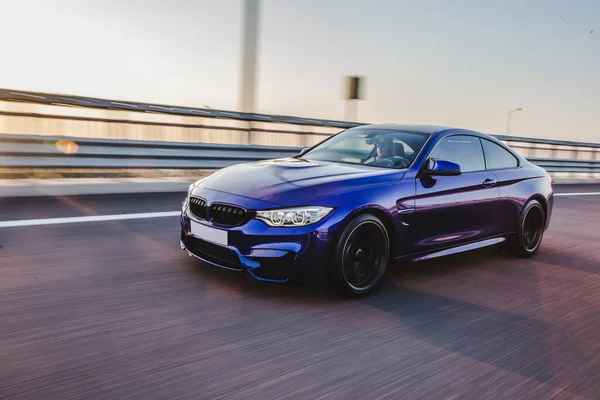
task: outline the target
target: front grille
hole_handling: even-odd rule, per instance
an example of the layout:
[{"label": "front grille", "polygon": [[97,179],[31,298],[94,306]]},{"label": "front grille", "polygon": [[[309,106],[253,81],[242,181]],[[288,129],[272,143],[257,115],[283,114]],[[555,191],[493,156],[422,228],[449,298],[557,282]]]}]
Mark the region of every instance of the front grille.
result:
[{"label": "front grille", "polygon": [[249,213],[243,208],[225,204],[214,203],[210,207],[210,217],[211,221],[217,224],[227,226],[238,226],[243,224],[247,222],[249,218]]},{"label": "front grille", "polygon": [[196,217],[200,219],[207,220],[206,216],[207,212],[206,207],[206,202],[204,199],[197,197],[191,197],[189,201],[189,205],[191,213]]},{"label": "front grille", "polygon": [[233,250],[214,244],[192,236],[188,236],[185,243],[187,250],[191,252],[195,255],[205,260],[227,268],[238,269],[242,269],[241,263],[237,255]]}]

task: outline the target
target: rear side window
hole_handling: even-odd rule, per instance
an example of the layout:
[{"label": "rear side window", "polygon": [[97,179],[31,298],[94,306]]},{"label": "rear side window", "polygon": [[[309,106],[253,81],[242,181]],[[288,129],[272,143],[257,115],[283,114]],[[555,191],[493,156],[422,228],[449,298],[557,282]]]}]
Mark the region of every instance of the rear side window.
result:
[{"label": "rear side window", "polygon": [[482,139],[483,146],[485,154],[486,164],[488,170],[501,169],[518,168],[518,160],[508,151],[499,145],[488,140]]},{"label": "rear side window", "polygon": [[485,171],[485,165],[484,156],[481,144],[478,137],[470,136],[452,136],[441,140],[430,155],[430,158],[442,159],[456,163],[460,166],[462,172]]}]

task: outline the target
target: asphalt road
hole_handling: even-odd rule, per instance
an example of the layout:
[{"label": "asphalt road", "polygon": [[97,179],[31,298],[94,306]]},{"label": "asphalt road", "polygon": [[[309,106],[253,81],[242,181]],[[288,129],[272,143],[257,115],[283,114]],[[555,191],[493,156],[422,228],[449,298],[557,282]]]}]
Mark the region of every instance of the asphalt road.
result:
[{"label": "asphalt road", "polygon": [[[4,228],[0,229],[0,399],[380,399],[600,399],[600,196],[558,196],[552,223],[537,256],[530,260],[512,259],[493,249],[415,264],[389,272],[384,286],[375,295],[359,300],[344,300],[317,288],[256,283],[239,274],[204,265],[178,249],[178,217]],[[0,200],[0,221],[27,219],[179,210],[182,194],[42,198]],[[557,187],[557,192],[600,191],[600,187]]]}]

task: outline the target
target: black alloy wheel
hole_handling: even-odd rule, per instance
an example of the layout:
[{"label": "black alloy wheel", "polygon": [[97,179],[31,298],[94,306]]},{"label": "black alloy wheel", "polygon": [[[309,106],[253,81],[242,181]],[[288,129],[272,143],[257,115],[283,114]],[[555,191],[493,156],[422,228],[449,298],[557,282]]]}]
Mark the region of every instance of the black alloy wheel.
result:
[{"label": "black alloy wheel", "polygon": [[544,210],[540,202],[536,200],[531,200],[524,208],[519,218],[516,238],[512,242],[510,245],[511,252],[520,257],[531,257],[538,251],[543,237],[546,217]]},{"label": "black alloy wheel", "polygon": [[331,283],[334,290],[340,294],[351,297],[363,295],[371,292],[378,284],[385,272],[389,262],[390,250],[390,241],[388,233],[383,223],[376,216],[369,214],[362,214],[353,219],[344,229],[334,250],[333,264],[331,274]]}]

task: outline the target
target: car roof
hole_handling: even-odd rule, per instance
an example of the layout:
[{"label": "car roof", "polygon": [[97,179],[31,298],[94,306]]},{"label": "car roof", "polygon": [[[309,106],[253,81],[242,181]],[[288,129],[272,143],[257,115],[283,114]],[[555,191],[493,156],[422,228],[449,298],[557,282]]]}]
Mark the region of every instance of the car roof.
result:
[{"label": "car roof", "polygon": [[453,127],[449,126],[431,125],[411,125],[407,124],[387,123],[381,123],[379,124],[369,124],[360,126],[361,128],[384,129],[390,129],[408,131],[431,135],[442,133],[451,132],[449,131],[455,132],[470,133],[474,134],[485,135],[485,134],[476,131]]}]

